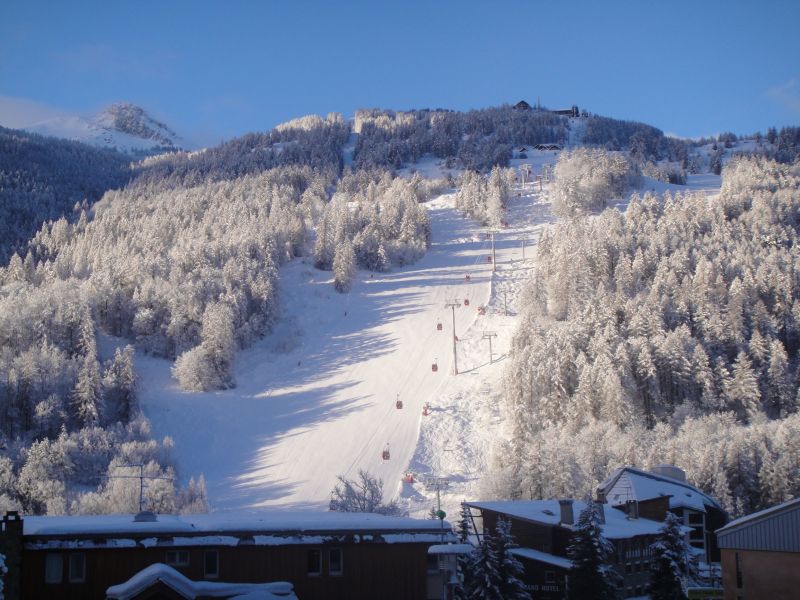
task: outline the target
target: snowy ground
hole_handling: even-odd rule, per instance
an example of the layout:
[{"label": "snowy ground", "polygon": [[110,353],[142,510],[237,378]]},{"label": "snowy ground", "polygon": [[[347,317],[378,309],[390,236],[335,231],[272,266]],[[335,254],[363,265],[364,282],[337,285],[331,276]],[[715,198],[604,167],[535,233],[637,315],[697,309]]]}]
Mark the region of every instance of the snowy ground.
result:
[{"label": "snowy ground", "polygon": [[[428,202],[433,238],[432,248],[417,264],[382,274],[361,272],[350,294],[335,293],[329,273],[316,270],[307,259],[298,259],[281,270],[281,303],[285,310],[272,334],[237,357],[237,389],[205,394],[181,392],[170,376],[170,362],[145,356],[136,358],[141,380],[140,400],[157,436],[172,436],[182,477],[204,473],[213,510],[249,507],[325,508],[338,474],[353,478],[362,468],[384,479],[386,495],[395,498],[411,516],[425,516],[435,503],[436,493],[430,477],[443,477],[442,508],[453,516],[461,500],[480,497],[479,477],[488,471],[491,449],[502,432],[501,381],[516,321],[519,294],[533,264],[538,236],[552,219],[546,199],[547,191],[528,183],[525,190],[516,190],[506,215],[510,226],[496,234],[496,274],[487,259],[492,250],[483,228],[454,211],[452,194]],[[647,189],[700,189],[712,194],[719,188],[719,177],[693,176],[687,187],[648,182]],[[443,305],[453,299],[462,305],[455,310],[459,375],[452,375],[452,312]],[[528,160],[535,175],[558,158],[555,153],[535,153]],[[494,332],[492,362],[484,332]],[[429,416],[422,416],[423,405],[430,404]],[[414,483],[401,481],[411,471]],[[522,258],[522,238],[526,239],[524,262]],[[383,460],[383,451],[389,449],[390,460]],[[395,408],[398,396],[404,408]]]}]

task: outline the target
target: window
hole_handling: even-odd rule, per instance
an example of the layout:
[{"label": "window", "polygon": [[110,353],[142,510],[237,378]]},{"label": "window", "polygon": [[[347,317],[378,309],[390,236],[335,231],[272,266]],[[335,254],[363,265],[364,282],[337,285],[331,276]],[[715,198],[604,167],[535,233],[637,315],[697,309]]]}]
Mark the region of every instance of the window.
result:
[{"label": "window", "polygon": [[216,579],[219,575],[219,558],[217,550],[206,550],[204,553],[204,578],[209,579]]},{"label": "window", "polygon": [[703,525],[703,513],[695,512],[690,512],[688,515],[688,523],[691,525]]},{"label": "window", "polygon": [[556,575],[554,571],[545,571],[545,584],[555,584],[556,582]]},{"label": "window", "polygon": [[166,564],[173,566],[189,566],[189,552],[185,550],[172,550],[166,552]]},{"label": "window", "polygon": [[427,554],[427,571],[429,574],[438,573],[439,571],[439,556],[435,554]]},{"label": "window", "polygon": [[80,583],[86,581],[86,555],[83,553],[71,553],[69,556],[69,583]]},{"label": "window", "polygon": [[320,549],[309,549],[307,555],[307,571],[308,575],[312,575],[317,576],[321,574],[321,558],[322,554]]},{"label": "window", "polygon": [[342,550],[337,548],[338,549],[329,549],[329,575],[335,576],[336,575],[342,575],[343,571],[343,565]]},{"label": "window", "polygon": [[743,584],[742,563],[740,555],[737,551],[735,555],[736,584],[737,588],[742,588]]},{"label": "window", "polygon": [[46,555],[45,572],[45,583],[52,584],[61,583],[63,576],[63,558],[61,554],[50,553]]}]

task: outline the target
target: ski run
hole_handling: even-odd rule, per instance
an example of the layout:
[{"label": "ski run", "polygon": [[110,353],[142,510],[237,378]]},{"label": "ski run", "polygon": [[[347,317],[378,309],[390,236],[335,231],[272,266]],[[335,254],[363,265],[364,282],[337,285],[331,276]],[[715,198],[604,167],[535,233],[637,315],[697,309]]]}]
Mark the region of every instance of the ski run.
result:
[{"label": "ski run", "polygon": [[[341,295],[333,289],[331,273],[314,269],[310,257],[298,258],[281,270],[281,315],[270,335],[236,356],[236,389],[205,393],[183,392],[170,375],[171,361],[137,354],[141,403],[157,437],[171,437],[183,480],[204,473],[212,511],[249,508],[326,509],[338,475],[354,479],[362,469],[383,479],[385,500],[394,499],[409,516],[425,517],[440,498],[446,514],[455,515],[461,501],[480,497],[480,478],[490,470],[492,447],[503,432],[501,381],[514,330],[520,293],[534,266],[537,239],[552,220],[547,197],[548,187],[529,182],[513,191],[506,215],[508,226],[494,233],[494,263],[488,230],[454,210],[454,194],[445,194],[427,203],[433,236],[430,249],[418,263],[383,273],[359,272],[351,292]],[[535,175],[558,160],[556,152],[532,152],[530,159],[512,161],[513,167],[527,162]],[[689,187],[715,193],[720,185],[718,176],[690,176]],[[647,179],[647,187],[659,192],[675,187]],[[458,375],[453,376],[453,319],[455,328]]]}]

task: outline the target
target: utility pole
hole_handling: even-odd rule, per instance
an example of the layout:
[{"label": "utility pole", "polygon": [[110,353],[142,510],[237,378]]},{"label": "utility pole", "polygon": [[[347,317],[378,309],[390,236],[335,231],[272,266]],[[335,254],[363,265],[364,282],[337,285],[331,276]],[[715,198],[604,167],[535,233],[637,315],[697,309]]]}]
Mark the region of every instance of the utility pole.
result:
[{"label": "utility pole", "polygon": [[143,470],[145,465],[141,463],[140,464],[122,465],[117,465],[122,468],[139,468],[139,475],[108,475],[107,478],[126,479],[139,479],[140,486],[139,487],[139,512],[143,512],[143,491],[144,487],[143,484],[145,479],[149,479],[153,480],[157,479],[170,481],[174,478],[155,476],[145,476]]},{"label": "utility pole", "polygon": [[441,528],[441,539],[444,543],[444,528],[443,524],[446,514],[441,510],[440,489],[449,487],[449,481],[447,478],[439,476],[430,476],[425,479],[425,486],[427,490],[435,486],[437,502],[437,516],[440,520]]},{"label": "utility pole", "polygon": [[483,333],[482,339],[488,339],[489,345],[490,364],[494,363],[493,362],[492,341],[492,337],[497,337],[497,332],[485,331]]},{"label": "utility pole", "polygon": [[456,341],[457,339],[455,325],[455,308],[459,307],[462,305],[458,300],[454,299],[446,302],[445,308],[452,308],[453,336],[453,375],[458,375]]}]

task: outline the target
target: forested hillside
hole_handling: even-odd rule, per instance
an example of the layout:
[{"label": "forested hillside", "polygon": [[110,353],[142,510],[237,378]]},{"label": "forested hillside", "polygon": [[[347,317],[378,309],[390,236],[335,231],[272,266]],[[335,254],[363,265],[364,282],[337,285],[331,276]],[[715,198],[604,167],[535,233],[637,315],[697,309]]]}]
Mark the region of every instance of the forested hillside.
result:
[{"label": "forested hillside", "polygon": [[679,194],[662,200],[649,194],[634,198],[623,215],[617,209],[560,223],[540,241],[536,274],[526,289],[525,307],[506,381],[506,395],[515,441],[500,454],[504,476],[497,483],[506,494],[542,497],[583,493],[620,463],[646,466],[664,461],[686,467],[690,480],[720,498],[735,515],[749,512],[800,493],[800,478],[796,470],[800,448],[797,394],[800,340],[800,285],[795,275],[800,265],[798,246],[800,195],[800,168],[755,158],[735,160],[725,169],[720,197],[708,200],[704,195]]},{"label": "forested hillside", "polygon": [[277,316],[278,266],[311,250],[312,232],[317,228],[315,262],[320,269],[336,269],[337,290],[346,291],[356,266],[379,270],[414,261],[424,254],[429,240],[427,213],[419,203],[441,188],[442,183],[398,179],[386,171],[346,173],[340,180],[342,146],[350,132],[347,124],[333,116],[326,120],[313,117],[294,121],[267,134],[250,136],[204,152],[153,157],[137,166],[137,178],[121,190],[111,191],[73,222],[64,217],[45,223],[30,241],[25,260],[15,254],[0,272],[0,409],[4,446],[0,495],[4,507],[20,506],[28,512],[91,512],[117,510],[136,499],[118,476],[126,464],[146,463],[149,475],[166,477],[164,485],[152,487],[151,505],[162,511],[203,507],[202,485],[180,491],[174,487],[169,445],[153,442],[136,402],[136,375],[132,345],[103,357],[97,342],[100,335],[126,341],[145,352],[175,360],[173,375],[186,390],[206,390],[236,386],[232,371],[236,352],[263,336]]},{"label": "forested hillside", "polygon": [[[132,511],[137,499],[127,465],[143,464],[152,481],[148,503],[159,511],[204,509],[203,482],[181,489],[175,483],[170,439],[155,442],[137,404],[135,349],[173,361],[173,377],[186,391],[233,388],[236,353],[264,336],[278,318],[279,267],[297,256],[310,256],[318,269],[332,270],[335,290],[347,293],[357,268],[381,271],[417,262],[429,248],[431,232],[425,201],[451,188],[454,180],[399,177],[397,170],[429,154],[461,172],[456,207],[483,223],[498,227],[513,184],[512,147],[570,140],[570,119],[544,110],[517,110],[505,106],[477,111],[359,111],[353,125],[337,114],[305,117],[198,152],[178,152],[148,158],[132,166],[120,155],[80,144],[0,130],[0,200],[3,231],[0,280],[0,508],[19,507],[30,513]],[[747,244],[737,228],[756,227],[751,211],[788,214],[784,198],[797,173],[768,163],[742,169],[725,191],[724,209],[677,208],[701,203],[689,197],[660,207],[652,197],[633,203],[627,218],[607,213],[595,220],[570,222],[541,245],[542,270],[529,291],[525,333],[519,333],[510,396],[518,429],[529,436],[534,422],[560,434],[567,427],[597,417],[619,428],[619,440],[636,429],[679,425],[690,415],[732,410],[741,423],[793,413],[797,368],[792,279],[767,289],[764,282],[793,258],[794,229],[768,228],[760,245]],[[668,169],[654,160],[679,160],[688,143],[670,140],[646,125],[582,116],[580,129],[598,146],[631,151],[632,160],[618,153],[578,154],[618,168],[617,188],[592,179],[593,199],[631,184],[641,168]],[[723,308],[694,314],[669,285],[688,286],[662,263],[693,273],[699,264],[710,282],[703,294]],[[741,326],[714,342],[730,305],[742,306]],[[726,252],[702,257],[692,247],[694,233],[726,235],[705,247]],[[731,382],[746,379],[749,372],[761,396],[755,409]],[[763,189],[744,201],[758,176],[745,174],[766,168],[777,190]],[[559,362],[545,369],[531,359],[532,347]],[[603,373],[604,392],[598,399],[588,393]],[[680,348],[692,359],[673,373]]]},{"label": "forested hillside", "polygon": [[16,250],[24,259],[26,243],[45,221],[65,217],[73,222],[80,214],[73,210],[76,204],[88,205],[99,199],[106,190],[121,187],[131,175],[128,158],[112,150],[99,149],[83,144],[0,127],[0,265],[5,265]]}]

